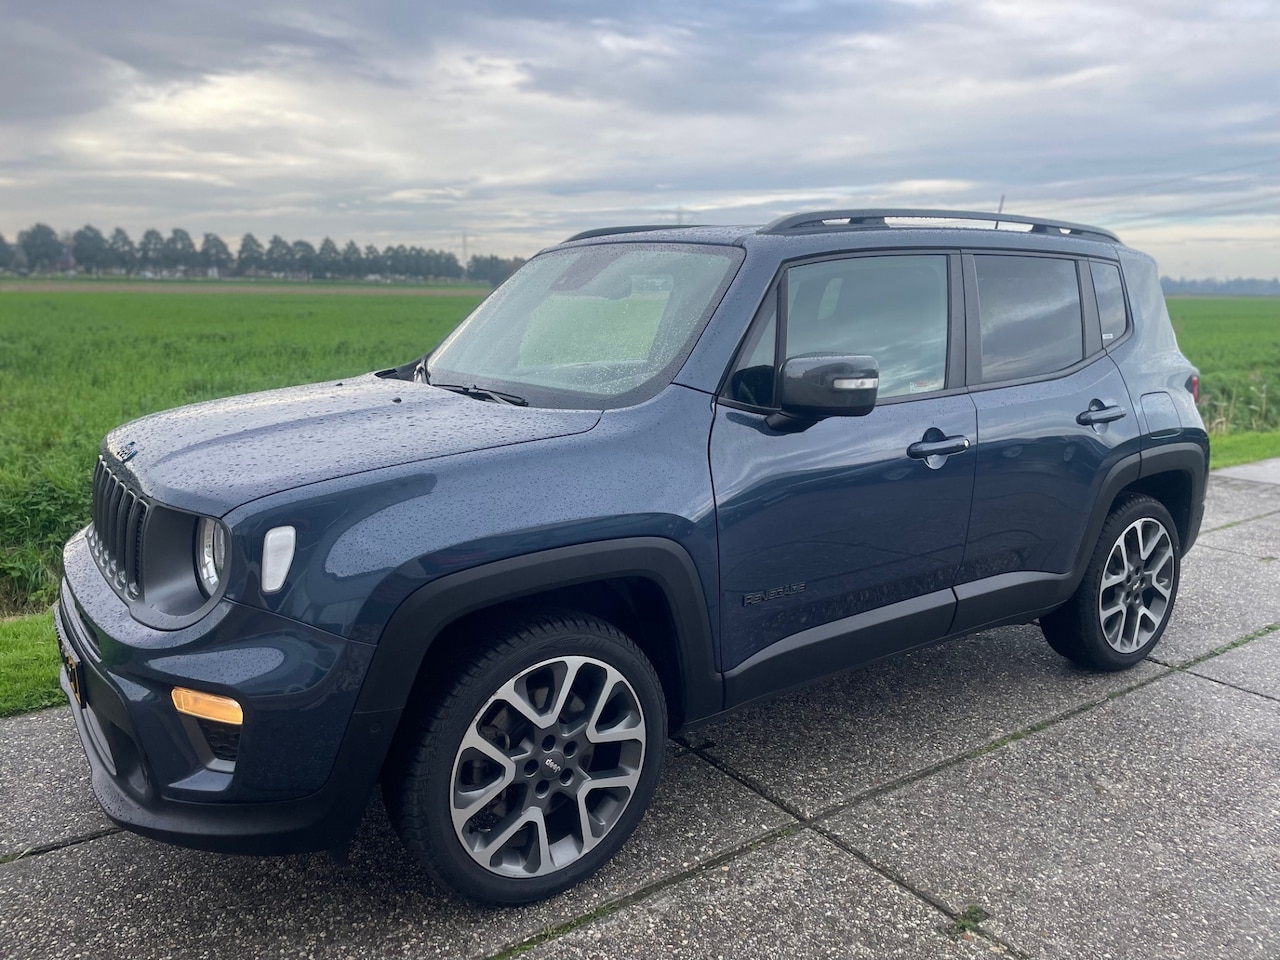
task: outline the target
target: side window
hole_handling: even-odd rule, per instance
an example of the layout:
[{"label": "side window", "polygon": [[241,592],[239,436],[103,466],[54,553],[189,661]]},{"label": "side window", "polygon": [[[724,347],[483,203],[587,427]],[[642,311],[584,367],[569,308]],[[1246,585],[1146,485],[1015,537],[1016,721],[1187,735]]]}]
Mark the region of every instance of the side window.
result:
[{"label": "side window", "polygon": [[1126,312],[1124,296],[1119,269],[1115,264],[1091,262],[1090,266],[1100,319],[1103,345],[1105,346],[1119,339],[1126,331]]},{"label": "side window", "polygon": [[1053,258],[993,255],[975,255],[980,335],[981,382],[987,383],[1043,375],[1069,367],[1083,358],[1083,323],[1075,260]]},{"label": "side window", "polygon": [[727,394],[733,400],[754,406],[773,407],[775,376],[777,290],[772,289],[757,313],[747,339],[740,350],[737,363],[728,383]]},{"label": "side window", "polygon": [[879,398],[941,390],[945,384],[948,337],[948,296],[947,259],[945,254],[861,257],[804,264],[788,270],[785,357],[822,353],[872,356],[880,367]]}]

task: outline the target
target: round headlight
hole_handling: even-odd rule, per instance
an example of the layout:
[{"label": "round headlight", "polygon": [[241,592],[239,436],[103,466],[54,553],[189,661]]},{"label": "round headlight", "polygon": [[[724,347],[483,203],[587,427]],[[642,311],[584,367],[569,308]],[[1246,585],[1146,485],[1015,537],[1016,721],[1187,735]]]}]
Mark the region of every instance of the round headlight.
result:
[{"label": "round headlight", "polygon": [[215,519],[203,518],[198,522],[195,552],[195,564],[198,578],[206,595],[212,597],[220,588],[226,564],[227,552],[227,533],[225,527]]}]

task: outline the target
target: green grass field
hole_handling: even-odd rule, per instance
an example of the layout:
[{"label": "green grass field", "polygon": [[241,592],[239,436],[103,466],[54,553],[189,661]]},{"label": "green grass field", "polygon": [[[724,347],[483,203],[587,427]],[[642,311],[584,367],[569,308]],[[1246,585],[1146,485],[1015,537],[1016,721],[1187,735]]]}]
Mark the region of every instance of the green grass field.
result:
[{"label": "green grass field", "polygon": [[1182,351],[1201,369],[1201,411],[1207,427],[1215,434],[1280,430],[1280,298],[1170,298],[1167,303]]},{"label": "green grass field", "polygon": [[[274,291],[242,285],[238,291],[198,284],[138,289],[79,284],[36,290],[0,286],[0,617],[43,609],[53,600],[62,542],[88,520],[90,474],[100,438],[117,424],[153,411],[185,403],[261,389],[346,376],[403,362],[434,346],[481,299],[478,292],[397,289],[395,297],[364,288]],[[1203,416],[1213,432],[1214,467],[1280,455],[1280,299],[1176,299],[1168,301],[1182,349],[1201,369]],[[49,614],[0,619],[0,716],[61,701]]]},{"label": "green grass field", "polygon": [[47,605],[53,598],[61,543],[88,520],[88,480],[101,437],[114,426],[149,412],[199,400],[355,374],[407,361],[435,345],[480,301],[479,295],[345,296],[331,294],[201,294],[189,288],[182,293],[86,292],[0,292],[0,615]]}]

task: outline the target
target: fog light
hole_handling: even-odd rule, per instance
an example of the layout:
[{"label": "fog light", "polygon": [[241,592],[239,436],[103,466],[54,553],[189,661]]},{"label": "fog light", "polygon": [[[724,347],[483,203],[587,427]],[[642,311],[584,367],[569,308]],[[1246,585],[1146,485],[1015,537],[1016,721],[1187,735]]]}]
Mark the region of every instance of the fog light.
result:
[{"label": "fog light", "polygon": [[194,717],[226,724],[241,725],[243,721],[243,712],[239,703],[232,698],[179,687],[174,687],[171,696],[174,707],[180,712]]},{"label": "fog light", "polygon": [[272,528],[264,536],[261,588],[264,593],[274,593],[282,588],[290,568],[294,554],[296,539],[296,529],[290,525]]}]

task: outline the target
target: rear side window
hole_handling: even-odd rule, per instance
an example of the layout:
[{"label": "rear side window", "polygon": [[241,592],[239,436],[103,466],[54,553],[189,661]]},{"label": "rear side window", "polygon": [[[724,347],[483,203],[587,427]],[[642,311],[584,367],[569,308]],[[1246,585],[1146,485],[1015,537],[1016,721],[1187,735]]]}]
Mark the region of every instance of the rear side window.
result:
[{"label": "rear side window", "polygon": [[1103,345],[1108,345],[1121,337],[1126,329],[1126,310],[1119,268],[1114,264],[1091,262],[1090,266],[1100,319]]},{"label": "rear side window", "polygon": [[978,255],[974,256],[979,306],[981,381],[985,383],[1046,375],[1068,367],[1083,359],[1083,324],[1076,268],[1074,260],[1024,256]]}]

